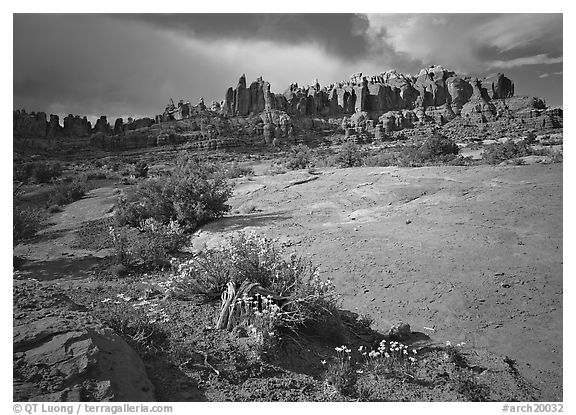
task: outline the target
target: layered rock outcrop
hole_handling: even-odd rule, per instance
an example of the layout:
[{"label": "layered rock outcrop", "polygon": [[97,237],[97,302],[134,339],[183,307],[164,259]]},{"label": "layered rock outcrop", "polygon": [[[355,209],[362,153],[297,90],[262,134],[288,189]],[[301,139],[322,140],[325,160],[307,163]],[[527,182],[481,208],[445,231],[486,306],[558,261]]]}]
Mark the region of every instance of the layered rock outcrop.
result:
[{"label": "layered rock outcrop", "polygon": [[154,401],[154,388],[147,376],[143,362],[133,349],[111,329],[93,317],[82,307],[72,301],[55,287],[46,287],[32,280],[14,280],[13,363],[13,401]]}]

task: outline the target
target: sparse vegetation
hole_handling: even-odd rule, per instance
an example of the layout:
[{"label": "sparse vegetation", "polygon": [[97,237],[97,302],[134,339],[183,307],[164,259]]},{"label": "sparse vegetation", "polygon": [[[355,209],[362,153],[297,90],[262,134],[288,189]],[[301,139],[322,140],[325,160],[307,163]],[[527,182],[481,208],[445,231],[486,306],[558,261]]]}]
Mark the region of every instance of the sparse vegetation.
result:
[{"label": "sparse vegetation", "polygon": [[288,169],[293,170],[304,169],[312,166],[313,164],[314,155],[308,146],[303,144],[299,144],[290,148],[287,155],[284,160],[284,164]]},{"label": "sparse vegetation", "polygon": [[139,184],[132,195],[128,198],[120,200],[116,208],[116,223],[120,226],[129,225],[137,228],[144,220],[152,218],[161,223],[167,224],[171,221],[176,221],[188,231],[193,231],[199,226],[209,221],[220,217],[231,208],[226,203],[231,194],[231,187],[222,171],[216,165],[208,165],[184,158],[178,161],[175,170],[170,176],[147,180]]},{"label": "sparse vegetation", "polygon": [[80,199],[89,191],[90,187],[85,175],[71,180],[59,180],[54,182],[52,191],[49,197],[49,205],[59,205],[61,206],[69,204]]},{"label": "sparse vegetation", "polygon": [[148,165],[145,161],[141,160],[141,161],[136,162],[134,166],[134,176],[137,178],[144,178],[148,177],[148,173],[149,169]]},{"label": "sparse vegetation", "polygon": [[13,245],[15,245],[34,236],[41,228],[47,216],[45,210],[31,207],[23,207],[17,204],[13,204]]},{"label": "sparse vegetation", "polygon": [[95,314],[107,324],[131,346],[143,358],[159,355],[168,347],[169,334],[162,326],[162,322],[157,320],[154,315],[150,315],[143,307],[135,307],[127,303],[125,295],[118,295],[120,300],[117,305],[116,301],[107,301],[106,306],[98,310]]},{"label": "sparse vegetation", "polygon": [[14,165],[14,179],[22,182],[27,183],[31,180],[37,183],[49,183],[54,179],[62,175],[62,168],[61,164],[57,162],[37,161],[31,161],[33,162],[19,163]]},{"label": "sparse vegetation", "polygon": [[504,143],[497,143],[488,145],[484,150],[482,155],[482,159],[485,163],[492,164],[497,164],[507,160],[514,159],[530,155],[530,149],[524,140],[517,143],[511,140],[509,140]]},{"label": "sparse vegetation", "polygon": [[237,162],[234,162],[227,165],[224,170],[225,174],[228,179],[232,179],[242,177],[248,177],[254,175],[254,171],[251,167],[243,165]]},{"label": "sparse vegetation", "polygon": [[336,155],[334,161],[335,165],[342,168],[353,167],[361,166],[363,163],[363,159],[365,156],[364,152],[360,148],[360,147],[352,142],[346,142],[341,148]]},{"label": "sparse vegetation", "polygon": [[177,272],[168,284],[177,293],[203,294],[213,298],[219,295],[225,288],[228,282],[232,282],[236,287],[245,281],[258,284],[264,289],[269,291],[282,300],[278,303],[280,310],[276,323],[277,327],[290,328],[294,330],[298,327],[313,324],[320,324],[333,318],[337,306],[338,298],[330,281],[322,281],[316,268],[309,262],[293,254],[286,259],[281,254],[274,241],[250,232],[231,239],[227,245],[219,249],[206,250],[177,265]]},{"label": "sparse vegetation", "polygon": [[162,223],[153,218],[149,218],[141,223],[139,227],[135,228],[127,226],[115,227],[111,227],[110,231],[113,243],[119,262],[126,267],[136,267],[144,269],[158,269],[170,266],[170,255],[176,252],[183,247],[187,240],[187,236],[177,222],[173,220],[166,224]]}]

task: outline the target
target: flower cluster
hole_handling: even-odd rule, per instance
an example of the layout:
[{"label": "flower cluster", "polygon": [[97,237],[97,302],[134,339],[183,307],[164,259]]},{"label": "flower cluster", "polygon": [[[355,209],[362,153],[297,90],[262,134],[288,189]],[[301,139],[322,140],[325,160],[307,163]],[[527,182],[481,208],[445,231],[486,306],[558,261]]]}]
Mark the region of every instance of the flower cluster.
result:
[{"label": "flower cluster", "polygon": [[399,373],[403,375],[410,376],[413,371],[413,367],[417,361],[417,356],[418,352],[416,349],[395,341],[386,341],[384,338],[380,343],[376,350],[368,350],[362,345],[358,350],[364,358],[367,366],[377,372],[390,373]]},{"label": "flower cluster", "polygon": [[[170,317],[164,309],[160,305],[158,301],[148,300],[144,297],[140,297],[137,299],[130,297],[123,293],[119,293],[116,297],[120,300],[113,300],[110,298],[104,298],[100,303],[123,304],[130,306],[135,310],[141,310],[149,320],[148,323],[166,323],[170,321]],[[132,302],[133,300],[137,300],[138,302]]]},{"label": "flower cluster", "polygon": [[140,223],[139,230],[143,232],[158,233],[163,233],[169,236],[175,236],[183,234],[184,231],[177,220],[171,219],[167,225],[165,225],[159,221],[153,218],[148,218]]},{"label": "flower cluster", "polygon": [[259,342],[263,345],[276,336],[276,328],[283,317],[286,313],[277,305],[271,295],[264,296],[257,293],[252,297],[245,294],[237,300],[238,313],[241,322],[246,325],[252,334],[256,337]]}]

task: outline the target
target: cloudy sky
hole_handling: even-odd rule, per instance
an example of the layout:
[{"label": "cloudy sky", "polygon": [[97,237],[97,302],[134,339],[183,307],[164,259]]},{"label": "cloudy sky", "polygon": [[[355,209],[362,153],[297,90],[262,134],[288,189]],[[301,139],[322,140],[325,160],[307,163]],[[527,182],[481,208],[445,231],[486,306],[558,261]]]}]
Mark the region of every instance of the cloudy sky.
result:
[{"label": "cloudy sky", "polygon": [[502,71],[515,82],[517,95],[539,96],[552,106],[562,106],[563,50],[563,19],[561,14],[223,14],[108,14],[13,14],[13,107],[63,115],[69,113],[87,115],[92,119],[100,115],[107,115],[112,123],[116,116],[152,116],[162,112],[169,99],[186,99],[195,104],[202,96],[207,103],[223,99],[227,87],[236,85],[241,74],[246,73],[248,84],[260,76],[271,83],[272,92],[283,92],[292,81],[305,86],[317,78],[323,84],[345,80],[353,73],[377,74],[392,68],[412,74],[429,65],[440,64],[453,70],[478,76]]}]

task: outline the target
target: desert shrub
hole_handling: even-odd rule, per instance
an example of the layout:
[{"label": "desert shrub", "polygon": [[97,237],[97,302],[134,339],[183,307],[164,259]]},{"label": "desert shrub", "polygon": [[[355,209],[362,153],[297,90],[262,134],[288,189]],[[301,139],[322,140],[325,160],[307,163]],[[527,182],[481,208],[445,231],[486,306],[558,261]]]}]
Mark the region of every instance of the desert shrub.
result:
[{"label": "desert shrub", "polygon": [[22,241],[33,237],[40,229],[46,218],[46,212],[40,208],[22,207],[17,204],[13,204],[13,244],[15,245]]},{"label": "desert shrub", "polygon": [[225,173],[226,177],[230,179],[249,176],[254,176],[254,171],[251,167],[242,165],[237,162],[230,163],[225,169]]},{"label": "desert shrub", "polygon": [[475,164],[475,163],[474,159],[470,156],[465,157],[461,155],[458,155],[451,160],[447,162],[448,165],[455,166],[470,166]]},{"label": "desert shrub", "polygon": [[398,163],[397,156],[396,152],[390,152],[381,150],[374,154],[368,155],[364,158],[363,163],[365,166],[372,167],[384,167],[393,166]]},{"label": "desert shrub", "polygon": [[309,262],[293,254],[285,259],[273,240],[252,233],[238,235],[230,239],[228,244],[219,248],[206,250],[177,265],[175,273],[169,283],[170,288],[180,292],[199,293],[218,297],[229,281],[238,286],[245,281],[257,283],[267,290],[284,299],[281,305],[281,313],[278,318],[277,326],[294,328],[300,326],[328,320],[334,316],[338,299],[331,281],[320,280],[318,269]]},{"label": "desert shrub", "polygon": [[300,144],[291,148],[284,160],[284,164],[288,169],[293,170],[304,169],[309,167],[313,165],[313,154],[309,147],[303,144]]},{"label": "desert shrub", "polygon": [[147,163],[144,161],[139,161],[135,163],[134,168],[134,176],[137,178],[146,178],[148,175],[149,168]]},{"label": "desert shrub", "polygon": [[397,157],[398,165],[406,167],[414,167],[421,166],[427,163],[448,163],[452,161],[459,152],[459,148],[454,141],[440,134],[436,133],[424,141],[420,146],[414,145],[405,146],[400,152]]},{"label": "desert shrub", "polygon": [[148,218],[140,224],[138,228],[124,226],[120,227],[110,227],[110,233],[116,253],[118,262],[127,267],[136,267],[146,269],[158,269],[170,266],[171,255],[184,246],[188,238],[182,229],[176,221],[170,221],[167,225],[152,218]]},{"label": "desert shrub", "polygon": [[216,165],[201,164],[193,160],[179,160],[175,170],[170,176],[147,180],[139,184],[133,195],[129,199],[121,198],[116,207],[116,219],[117,225],[122,226],[126,225],[137,226],[146,219],[152,218],[164,224],[168,224],[172,220],[176,221],[187,230],[193,230],[205,223],[216,218],[220,217],[231,208],[226,203],[232,192],[231,187],[222,171]]},{"label": "desert shrub", "polygon": [[530,131],[524,141],[527,143],[525,144],[532,144],[536,142],[537,136],[535,132],[531,131]]},{"label": "desert shrub", "polygon": [[105,180],[109,178],[108,174],[106,172],[100,171],[90,171],[85,173],[86,180]]},{"label": "desert shrub", "polygon": [[453,140],[440,134],[435,134],[426,140],[420,147],[418,152],[423,162],[424,161],[434,161],[440,158],[440,159],[446,156],[450,157],[459,153],[459,148]]},{"label": "desert shrub", "polygon": [[350,167],[361,166],[363,163],[364,154],[359,147],[354,143],[350,141],[344,143],[341,148],[337,153],[334,160],[335,165],[342,168],[346,168]]},{"label": "desert shrub", "polygon": [[62,175],[62,166],[58,163],[52,163],[44,161],[35,161],[16,165],[15,164],[14,175],[15,179],[22,182],[29,182],[31,178],[38,183],[50,183],[51,180]]},{"label": "desert shrub", "polygon": [[523,141],[516,143],[510,140],[503,143],[496,143],[486,146],[482,155],[482,161],[489,164],[497,164],[510,159],[515,159],[529,155],[530,155],[530,150],[527,144]]},{"label": "desert shrub", "polygon": [[90,189],[88,182],[86,177],[78,177],[70,181],[62,180],[54,181],[53,189],[49,196],[49,205],[64,205],[69,204],[82,198]]}]

